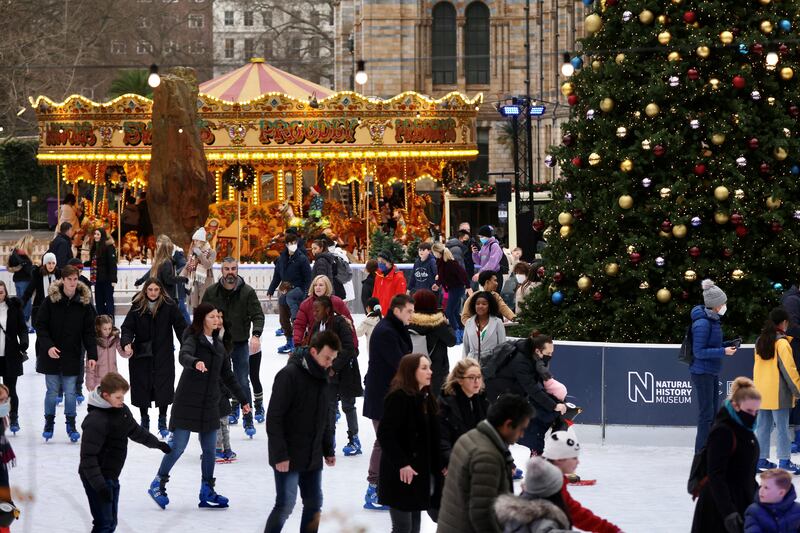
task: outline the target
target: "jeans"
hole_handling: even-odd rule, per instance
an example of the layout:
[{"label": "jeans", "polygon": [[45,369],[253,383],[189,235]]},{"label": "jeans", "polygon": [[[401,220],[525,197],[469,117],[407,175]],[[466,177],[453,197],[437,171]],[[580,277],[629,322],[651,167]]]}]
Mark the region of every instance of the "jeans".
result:
[{"label": "jeans", "polygon": [[792,438],[789,429],[789,416],[791,412],[791,408],[784,409],[768,410],[759,410],[757,417],[756,430],[755,430],[760,449],[759,459],[765,459],[769,457],[772,428],[774,423],[777,430],[777,456],[779,460],[790,460],[790,450]]},{"label": "jeans", "polygon": [[459,329],[463,329],[463,324],[461,323],[460,316],[463,304],[462,300],[465,294],[465,287],[456,287],[450,289],[448,292],[448,301],[445,311],[445,315],[450,325],[454,330]]},{"label": "jeans", "polygon": [[[172,433],[169,444],[172,449],[170,453],[164,456],[158,471],[158,475],[162,477],[169,475],[172,468],[183,453],[187,445],[192,432],[186,429],[176,428]],[[202,478],[205,480],[213,478],[214,474],[215,460],[215,452],[217,436],[217,430],[213,430],[199,433],[198,435],[202,450],[201,463]]]},{"label": "jeans", "polygon": [[233,348],[231,356],[234,374],[239,384],[247,399],[248,404],[252,404],[249,380],[249,346],[247,341],[242,341],[233,343]]},{"label": "jeans", "polygon": [[286,304],[289,307],[291,320],[293,323],[299,310],[300,305],[306,296],[304,292],[299,287],[295,287],[286,293],[284,300]]},{"label": "jeans", "polygon": [[113,318],[115,314],[114,305],[114,287],[111,282],[103,281],[97,281],[95,284],[95,302],[98,315],[107,315]]},{"label": "jeans", "polygon": [[83,475],[80,476],[89,502],[90,511],[93,518],[93,524],[92,533],[110,533],[116,530],[118,514],[118,506],[120,490],[119,480],[106,479],[106,485],[110,491],[111,495],[111,501],[107,501],[99,496]]},{"label": "jeans", "polygon": [[698,453],[705,445],[716,414],[719,409],[719,383],[717,375],[707,374],[699,374],[691,373],[692,389],[692,400],[698,407],[698,412],[697,431],[695,445],[695,453]]},{"label": "jeans", "polygon": [[330,385],[329,393],[331,397],[329,404],[329,421],[331,427],[335,427],[336,421],[336,416],[339,400],[341,400],[343,410],[346,418],[349,435],[357,435],[359,431],[358,424],[358,416],[355,404],[355,397],[340,395],[338,391],[338,385]]},{"label": "jeans", "polygon": [[390,507],[390,516],[392,526],[391,533],[419,533],[421,521],[421,511],[400,511]]},{"label": "jeans", "polygon": [[382,456],[382,450],[379,442],[377,436],[380,421],[372,419],[372,423],[376,437],[373,446],[369,461],[367,480],[369,484],[377,485],[379,480],[381,456]]},{"label": "jeans", "polygon": [[64,414],[68,417],[76,417],[76,388],[77,376],[64,376],[60,374],[45,374],[46,391],[44,405],[45,415],[55,415],[57,397],[64,394]]},{"label": "jeans", "polygon": [[298,486],[299,486],[303,507],[300,527],[300,531],[304,533],[314,533],[318,531],[323,497],[321,485],[322,468],[314,470],[302,472],[279,472],[274,469],[274,475],[276,490],[276,501],[267,521],[264,533],[277,533],[281,531],[285,522],[293,510],[296,501]]},{"label": "jeans", "polygon": [[[15,286],[16,295],[21,301],[25,291],[30,284],[30,281],[18,281],[14,282]],[[23,311],[25,322],[30,325],[31,321],[32,299],[30,299],[24,304]]]}]

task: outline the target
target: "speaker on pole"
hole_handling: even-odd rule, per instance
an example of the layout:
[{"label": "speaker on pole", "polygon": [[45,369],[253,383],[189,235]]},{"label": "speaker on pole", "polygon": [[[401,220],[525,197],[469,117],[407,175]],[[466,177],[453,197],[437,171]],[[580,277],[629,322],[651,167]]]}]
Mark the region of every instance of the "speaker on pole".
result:
[{"label": "speaker on pole", "polygon": [[512,193],[511,180],[509,179],[497,179],[495,184],[496,192],[496,200],[498,204],[503,203],[507,204],[511,202]]}]

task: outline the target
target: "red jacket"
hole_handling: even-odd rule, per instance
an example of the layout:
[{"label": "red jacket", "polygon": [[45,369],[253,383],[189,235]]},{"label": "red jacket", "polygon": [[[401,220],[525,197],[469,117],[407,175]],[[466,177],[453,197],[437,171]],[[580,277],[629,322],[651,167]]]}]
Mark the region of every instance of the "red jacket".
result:
[{"label": "red jacket", "polygon": [[381,307],[381,314],[385,317],[390,307],[390,302],[395,295],[407,293],[407,286],[405,276],[394,266],[391,271],[385,275],[379,271],[377,272],[372,296],[378,299]]},{"label": "red jacket", "polygon": [[588,509],[584,508],[581,504],[572,498],[567,489],[568,481],[566,477],[564,477],[561,493],[564,503],[568,510],[569,517],[574,527],[584,531],[596,533],[617,533],[621,531],[619,527],[597,516]]},{"label": "red jacket", "polygon": [[[306,333],[310,334],[310,331],[314,323],[313,314],[313,303],[316,297],[312,295],[307,298],[301,303],[293,325],[293,339],[295,346],[301,346]],[[353,320],[349,310],[343,300],[336,296],[330,295],[335,313],[344,316],[350,323],[356,349],[358,346],[358,339],[353,324]]]}]

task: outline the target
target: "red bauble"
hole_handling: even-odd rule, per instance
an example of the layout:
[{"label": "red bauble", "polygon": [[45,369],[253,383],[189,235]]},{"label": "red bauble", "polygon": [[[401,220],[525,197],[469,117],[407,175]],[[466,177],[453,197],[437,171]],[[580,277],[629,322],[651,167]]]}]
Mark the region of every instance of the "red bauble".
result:
[{"label": "red bauble", "polygon": [[751,50],[754,54],[758,55],[762,55],[764,50],[763,45],[759,43],[756,43],[752,45]]},{"label": "red bauble", "polygon": [[724,248],[722,251],[722,254],[724,258],[729,258],[733,255],[733,251],[732,250],[728,248]]},{"label": "red bauble", "polygon": [[543,220],[539,219],[535,219],[532,224],[533,229],[538,232],[540,232],[545,228],[545,224]]},{"label": "red bauble", "polygon": [[694,173],[699,176],[705,174],[706,170],[706,165],[701,163],[699,163],[695,165],[694,169]]},{"label": "red bauble", "polygon": [[747,228],[743,225],[740,225],[736,227],[735,232],[737,236],[741,238],[746,236],[748,232]]},{"label": "red bauble", "polygon": [[668,220],[664,220],[661,224],[660,227],[663,232],[667,233],[671,231],[672,227],[672,223]]},{"label": "red bauble", "polygon": [[797,118],[800,114],[800,108],[796,105],[793,105],[789,106],[789,113],[793,118]]},{"label": "red bauble", "polygon": [[582,209],[574,209],[572,212],[573,216],[577,219],[582,219],[584,215],[584,213]]},{"label": "red bauble", "polygon": [[570,94],[567,99],[568,105],[572,106],[576,105],[579,101],[579,100],[578,96],[574,94]]},{"label": "red bauble", "polygon": [[553,280],[555,283],[559,283],[563,281],[563,275],[561,272],[557,272],[553,274]]},{"label": "red bauble", "polygon": [[575,138],[571,133],[567,133],[562,137],[562,141],[565,146],[571,146],[574,144]]},{"label": "red bauble", "polygon": [[573,157],[571,161],[573,165],[573,166],[578,167],[580,168],[582,165],[582,159],[578,156],[574,157]]},{"label": "red bauble", "polygon": [[683,14],[683,19],[685,23],[689,24],[693,24],[696,20],[696,13],[692,11],[688,11]]},{"label": "red bauble", "polygon": [[694,246],[689,249],[689,255],[694,258],[696,258],[700,256],[701,252],[700,248],[696,246]]},{"label": "red bauble", "polygon": [[631,263],[636,264],[641,261],[641,257],[640,253],[636,252],[632,252],[629,256]]},{"label": "red bauble", "polygon": [[611,7],[615,6],[617,4],[617,0],[606,0],[606,6]]},{"label": "red bauble", "polygon": [[653,148],[653,152],[655,156],[660,157],[664,155],[666,150],[664,146],[662,145],[657,145]]},{"label": "red bauble", "polygon": [[598,302],[602,300],[603,296],[601,292],[597,291],[593,294],[593,296],[592,297],[595,302]]},{"label": "red bauble", "polygon": [[771,173],[771,169],[770,165],[766,162],[762,162],[759,167],[759,170],[762,175],[766,176],[770,174]]},{"label": "red bauble", "polygon": [[759,142],[757,138],[753,137],[754,138],[749,139],[748,144],[749,149],[754,150],[758,149],[759,147]]},{"label": "red bauble", "polygon": [[743,89],[746,85],[746,81],[744,77],[738,75],[734,77],[732,81],[734,88],[739,89]]},{"label": "red bauble", "polygon": [[783,44],[781,44],[778,49],[779,54],[784,55],[786,55],[789,51],[789,49],[787,45]]},{"label": "red bauble", "polygon": [[682,291],[681,296],[682,299],[684,300],[688,300],[690,295],[688,291]]},{"label": "red bauble", "polygon": [[541,266],[537,268],[537,275],[538,275],[540,279],[545,277],[545,268],[542,266]]},{"label": "red bauble", "polygon": [[694,68],[690,68],[689,70],[688,68],[687,74],[688,78],[693,81],[699,79],[699,74],[698,70]]},{"label": "red bauble", "polygon": [[736,226],[740,225],[743,221],[743,217],[741,214],[735,213],[731,215],[730,220],[732,224]]},{"label": "red bauble", "polygon": [[775,233],[780,233],[783,229],[782,225],[779,222],[775,221],[777,222],[772,222],[771,226],[771,230]]}]

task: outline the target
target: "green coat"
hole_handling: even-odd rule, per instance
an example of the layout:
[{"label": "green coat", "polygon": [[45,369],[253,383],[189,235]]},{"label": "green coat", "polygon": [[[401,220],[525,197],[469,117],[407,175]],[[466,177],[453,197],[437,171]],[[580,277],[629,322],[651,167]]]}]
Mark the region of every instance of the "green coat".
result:
[{"label": "green coat", "polygon": [[497,520],[493,507],[496,499],[499,495],[513,492],[512,475],[513,461],[507,446],[493,427],[485,420],[479,423],[477,427],[467,432],[458,439],[451,453],[438,520],[437,533],[500,533],[502,529]]},{"label": "green coat", "polygon": [[221,280],[208,287],[203,297],[203,302],[210,303],[223,312],[224,327],[232,342],[244,342],[248,340],[251,333],[250,328],[252,322],[252,334],[260,336],[263,330],[265,317],[254,288],[246,284],[240,275],[236,287],[230,291],[224,288]]}]

